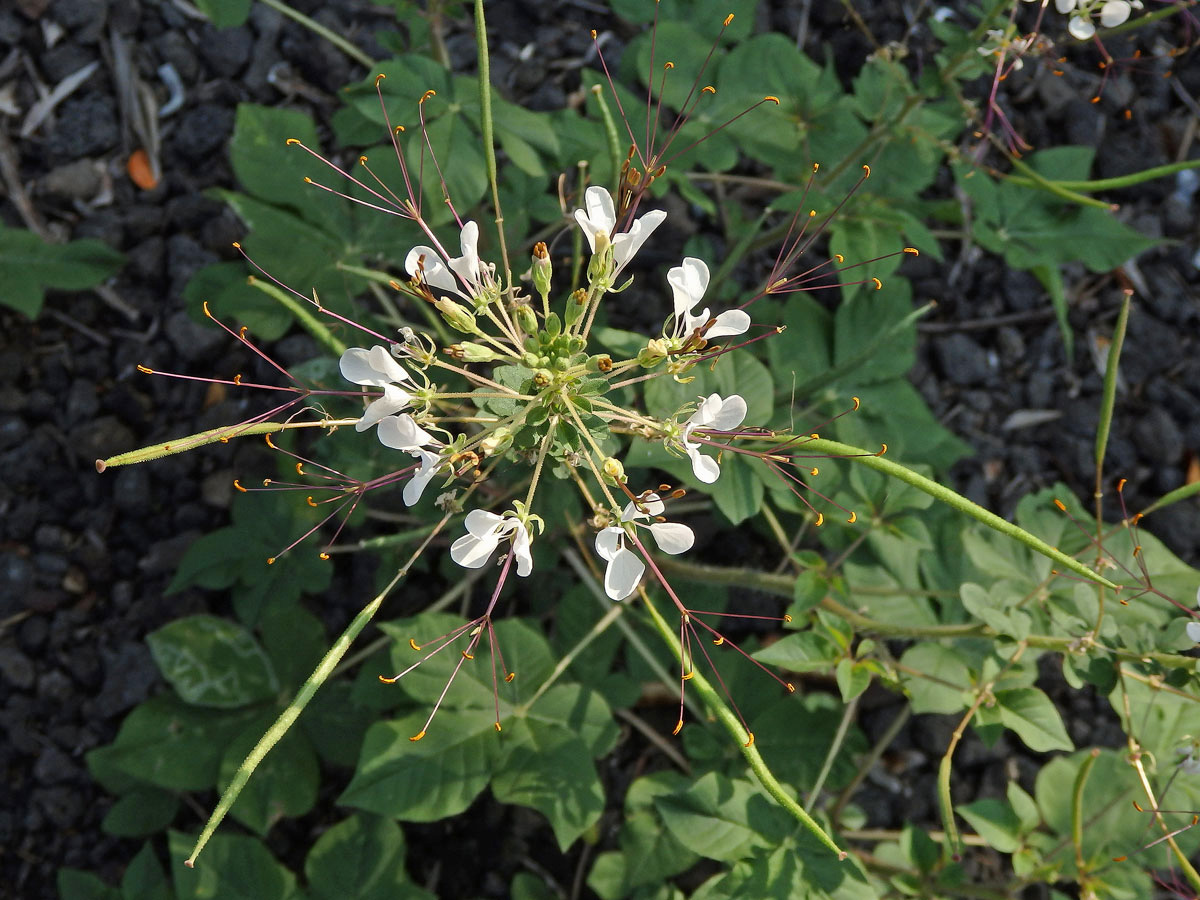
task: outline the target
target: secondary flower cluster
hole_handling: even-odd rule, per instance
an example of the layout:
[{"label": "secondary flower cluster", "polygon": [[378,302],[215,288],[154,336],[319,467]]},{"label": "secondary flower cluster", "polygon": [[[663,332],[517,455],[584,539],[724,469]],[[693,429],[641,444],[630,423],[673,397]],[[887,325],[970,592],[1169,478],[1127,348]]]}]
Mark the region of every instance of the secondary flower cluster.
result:
[{"label": "secondary flower cluster", "polygon": [[[1054,0],[1055,9],[1060,13],[1069,16],[1068,27],[1069,33],[1078,40],[1087,40],[1096,34],[1096,26],[1093,20],[1098,20],[1103,28],[1113,28],[1127,21],[1132,11],[1143,8],[1142,0]],[[1039,0],[1025,0],[1025,2],[1039,2]]]}]

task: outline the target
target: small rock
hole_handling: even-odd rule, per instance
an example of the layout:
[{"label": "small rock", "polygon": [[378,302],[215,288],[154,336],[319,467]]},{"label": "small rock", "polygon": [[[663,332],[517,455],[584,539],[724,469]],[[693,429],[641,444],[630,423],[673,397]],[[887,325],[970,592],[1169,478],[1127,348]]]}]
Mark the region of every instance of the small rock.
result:
[{"label": "small rock", "polygon": [[0,451],[19,445],[29,435],[29,428],[21,417],[14,415],[2,415],[0,419]]},{"label": "small rock", "polygon": [[120,137],[115,101],[110,95],[98,93],[91,93],[66,100],[58,110],[55,126],[47,141],[47,151],[54,160],[73,160],[83,157],[103,155],[116,147]]},{"label": "small rock", "polygon": [[78,767],[71,761],[69,757],[55,746],[51,745],[44,748],[39,754],[33,768],[34,777],[40,784],[47,785],[57,784],[77,778],[80,773]]},{"label": "small rock", "polygon": [[209,357],[220,347],[225,345],[227,337],[220,329],[206,327],[192,320],[186,312],[181,311],[171,315],[166,322],[166,333],[173,346],[182,358],[189,361],[198,361]]},{"label": "small rock", "polygon": [[83,811],[83,800],[77,789],[73,786],[59,785],[34,791],[32,795],[33,806],[43,814],[57,829],[66,830],[76,825]]},{"label": "small rock", "polygon": [[55,84],[98,59],[98,55],[92,48],[88,48],[73,40],[66,40],[43,52],[39,58],[44,78],[50,83]]},{"label": "small rock", "polygon": [[10,644],[0,645],[0,679],[19,690],[27,690],[33,686],[35,678],[35,669],[31,659],[14,646]]},{"label": "small rock", "polygon": [[200,535],[195,532],[185,532],[178,535],[153,543],[138,562],[139,568],[145,576],[157,575],[167,575],[174,572],[183,556]]},{"label": "small rock", "polygon": [[98,18],[102,26],[107,13],[107,3],[103,0],[55,0],[52,7],[51,13],[55,21],[67,28],[72,29],[92,24]]},{"label": "small rock", "polygon": [[[203,248],[193,239],[185,234],[172,234],[167,242],[167,260],[168,276],[170,280],[169,291],[172,298],[179,298],[191,277],[201,268],[217,261],[217,255]],[[169,334],[171,326],[169,319],[167,326]],[[189,355],[185,358],[195,358]]]},{"label": "small rock", "polygon": [[112,651],[102,650],[104,673],[100,691],[93,702],[93,712],[98,716],[106,719],[132,708],[148,697],[151,690],[160,680],[157,668],[146,646],[141,642],[126,641]]},{"label": "small rock", "polygon": [[228,79],[236,77],[249,60],[254,41],[254,37],[247,26],[219,29],[208,26],[202,31],[199,48],[200,54],[216,77]]},{"label": "small rock", "polygon": [[72,429],[70,435],[76,451],[83,459],[93,460],[99,458],[105,458],[136,448],[137,442],[133,432],[113,415],[101,415]]},{"label": "small rock", "polygon": [[1169,414],[1161,407],[1152,407],[1137,422],[1133,430],[1133,440],[1144,458],[1160,465],[1172,465],[1179,462],[1183,454],[1183,438],[1179,428]]},{"label": "small rock", "polygon": [[955,333],[935,341],[933,347],[943,374],[952,384],[963,386],[977,385],[987,380],[991,372],[985,351],[978,343],[965,334]]},{"label": "small rock", "polygon": [[93,198],[99,192],[101,184],[101,173],[94,160],[85,158],[54,168],[42,179],[41,186],[46,193],[60,198],[84,201]]},{"label": "small rock", "polygon": [[172,138],[171,144],[174,150],[185,159],[194,162],[200,162],[223,147],[226,143],[233,129],[234,118],[233,111],[225,106],[212,103],[201,103],[181,114]]},{"label": "small rock", "polygon": [[67,423],[81,422],[93,418],[98,412],[100,405],[96,392],[96,385],[91,379],[79,378],[73,381],[67,395],[66,412]]},{"label": "small rock", "polygon": [[117,509],[124,513],[132,515],[140,515],[148,513],[151,507],[150,475],[144,466],[136,466],[122,467],[117,474],[114,487],[114,501]]}]

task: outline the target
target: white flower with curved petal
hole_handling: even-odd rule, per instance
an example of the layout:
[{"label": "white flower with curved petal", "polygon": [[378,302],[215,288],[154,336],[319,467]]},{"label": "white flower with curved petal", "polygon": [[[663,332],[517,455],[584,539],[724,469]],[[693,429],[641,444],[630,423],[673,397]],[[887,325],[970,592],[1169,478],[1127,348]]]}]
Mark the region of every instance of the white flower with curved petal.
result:
[{"label": "white flower with curved petal", "polygon": [[[693,314],[693,310],[701,300],[709,284],[710,274],[707,265],[700,258],[686,257],[681,265],[670,269],[666,278],[673,291],[674,305],[674,338],[684,339],[698,328],[703,328],[710,320],[710,310],[706,307],[698,314]],[[719,313],[712,325],[701,335],[707,339],[744,334],[752,324],[749,314],[739,308]]]},{"label": "white flower with curved petal", "polygon": [[450,551],[453,561],[466,568],[479,568],[486,564],[501,541],[506,538],[511,540],[513,552],[517,560],[517,574],[521,577],[527,576],[532,569],[531,540],[525,525],[513,517],[505,517],[479,509],[469,512],[464,523],[468,533],[453,543]]},{"label": "white flower with curved petal", "polygon": [[468,299],[459,287],[454,275],[444,262],[437,251],[427,245],[419,245],[412,248],[406,256],[404,267],[410,276],[422,275],[423,282],[431,288],[450,293],[464,299]]},{"label": "white flower with curved petal", "polygon": [[361,385],[382,388],[384,394],[370,403],[355,426],[355,431],[362,432],[386,417],[402,411],[410,404],[412,396],[398,384],[411,381],[411,377],[396,361],[386,347],[377,345],[368,350],[361,348],[349,348],[340,356],[339,367],[342,375],[350,382]]},{"label": "white flower with curved petal", "polygon": [[[1186,632],[1189,638],[1200,645],[1200,621],[1191,621],[1186,626]],[[1200,607],[1200,589],[1197,590],[1197,606]]]},{"label": "white flower with curved petal", "polygon": [[665,507],[657,494],[649,493],[638,503],[632,502],[625,507],[621,517],[621,524],[604,528],[597,534],[595,546],[598,554],[607,561],[604,584],[606,594],[613,600],[623,600],[632,594],[645,571],[645,565],[638,553],[625,546],[628,535],[625,526],[648,527],[656,544],[662,552],[673,555],[685,552],[694,545],[694,534],[688,526],[677,523],[655,522],[645,526],[640,522],[660,515]]},{"label": "white flower with curved petal", "polygon": [[684,423],[683,442],[684,449],[690,459],[695,477],[703,483],[710,484],[718,479],[720,472],[718,462],[700,452],[701,444],[690,440],[692,433],[698,429],[718,431],[728,431],[737,428],[745,418],[747,411],[746,401],[739,395],[735,394],[723,399],[714,392],[703,400],[696,412]]},{"label": "white flower with curved petal", "polygon": [[1055,0],[1055,9],[1061,14],[1066,14],[1072,11],[1076,8],[1076,0]]},{"label": "white flower with curved petal", "polygon": [[1107,0],[1100,9],[1100,18],[1102,26],[1109,28],[1122,24],[1128,19],[1133,8],[1140,8],[1141,3],[1132,3],[1127,0]]},{"label": "white flower with curved petal", "polygon": [[408,506],[412,506],[417,503],[429,483],[437,473],[440,461],[440,452],[422,447],[417,447],[406,451],[420,461],[420,465],[406,483],[402,492],[403,502]]},{"label": "white flower with curved petal", "polygon": [[666,219],[666,212],[659,210],[649,211],[631,223],[628,231],[613,235],[612,231],[616,225],[615,207],[610,193],[604,187],[592,186],[585,191],[585,209],[576,209],[575,219],[583,231],[592,253],[596,253],[596,236],[598,232],[611,236],[614,266],[612,277],[616,277],[654,231]]},{"label": "white flower with curved petal", "polygon": [[378,435],[381,442],[390,448],[403,451],[412,452],[419,448],[436,442],[432,436],[421,428],[409,414],[387,416],[379,422]]},{"label": "white flower with curved petal", "polygon": [[448,266],[467,286],[473,296],[477,297],[486,295],[494,289],[493,265],[482,263],[478,254],[479,227],[475,221],[469,221],[463,225],[460,235],[460,248],[463,255],[448,261]]}]

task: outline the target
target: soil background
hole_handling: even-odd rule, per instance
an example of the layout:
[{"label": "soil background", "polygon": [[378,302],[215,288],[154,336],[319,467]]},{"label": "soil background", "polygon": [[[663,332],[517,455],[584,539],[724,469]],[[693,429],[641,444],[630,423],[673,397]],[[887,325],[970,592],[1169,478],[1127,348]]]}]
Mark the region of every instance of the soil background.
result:
[{"label": "soil background", "polygon": [[[243,27],[218,31],[170,0],[18,0],[0,5],[0,162],[6,182],[0,218],[56,239],[98,237],[127,255],[129,263],[101,292],[52,293],[36,322],[0,307],[0,860],[0,896],[36,900],[55,896],[55,871],[65,865],[94,871],[114,885],[140,843],[107,837],[99,827],[112,799],[88,778],[82,755],[111,741],[128,710],[163,686],[142,638],[175,617],[203,611],[228,613],[228,599],[195,591],[163,597],[174,566],[193,539],[226,522],[231,478],[261,469],[257,448],[216,448],[96,475],[94,459],[242,417],[238,398],[214,403],[203,385],[140,375],[138,362],[199,375],[215,374],[232,343],[225,334],[191,321],[179,295],[191,274],[206,263],[231,259],[243,225],[205,189],[234,186],[226,151],[239,101],[300,108],[327,124],[340,87],[367,72],[315,35],[258,3]],[[922,258],[905,264],[917,298],[940,304],[923,325],[914,381],[940,418],[976,450],[951,473],[956,488],[1004,515],[1029,491],[1062,480],[1089,498],[1101,375],[1091,350],[1110,334],[1122,296],[1118,279],[1069,265],[1065,271],[1079,353],[1069,366],[1047,296],[1036,280],[957,240],[946,240],[947,264]],[[1125,497],[1132,510],[1200,475],[1200,231],[1195,178],[1181,175],[1106,194],[1131,226],[1166,241],[1125,269],[1137,291],[1122,363],[1122,381],[1106,472],[1129,479]],[[1006,82],[1002,96],[1018,130],[1035,148],[1071,143],[1097,146],[1096,178],[1199,155],[1200,67],[1190,53],[1171,61],[1155,55],[1190,38],[1182,15],[1109,48],[1119,57],[1146,48],[1135,68],[1114,68],[1099,103],[1089,102],[1100,81],[1091,47],[1070,47],[1062,78],[1036,60]],[[504,897],[514,871],[534,866],[569,889],[590,850],[578,846],[564,859],[536,815],[481,800],[465,818],[407,829],[413,876],[445,896]],[[608,32],[611,58],[634,33],[591,2],[524,4],[500,1],[488,6],[495,82],[506,96],[540,110],[573,103],[579,66],[593,63],[589,29]],[[151,191],[135,188],[123,168],[134,143],[114,93],[112,35],[122,38],[142,79],[167,101],[158,68],[168,62],[181,79],[183,105],[161,120],[163,180]],[[913,754],[896,784],[873,779],[859,799],[876,827],[932,819],[931,772],[949,731],[934,716],[901,734],[895,748]],[[760,27],[796,35],[812,58],[832,60],[847,83],[874,48],[838,3],[760,3]],[[403,31],[390,8],[353,0],[297,0],[293,5],[382,60],[389,54],[373,38],[379,27]],[[1190,564],[1200,564],[1200,503],[1191,499],[1152,515],[1145,525]],[[1110,744],[1120,739],[1102,697],[1058,694],[1076,742]],[[964,746],[961,791],[986,791],[996,770],[1036,766],[1003,740],[994,750]],[[337,815],[328,792],[310,816],[276,826],[268,842],[293,869],[317,832]],[[370,582],[370,571],[341,564],[320,612],[332,627],[345,620]],[[96,69],[29,137],[18,133],[39,92],[95,61]],[[880,43],[899,40],[910,30],[898,3],[854,4]],[[465,21],[450,21],[445,39],[457,71],[474,70],[473,38]],[[313,355],[307,337],[287,337],[271,349],[286,364]],[[865,702],[862,726],[876,734],[895,712]],[[641,749],[616,754],[614,783],[629,781]],[[199,796],[176,827],[198,828],[212,799]],[[934,45],[920,24],[912,34],[914,68]]]}]

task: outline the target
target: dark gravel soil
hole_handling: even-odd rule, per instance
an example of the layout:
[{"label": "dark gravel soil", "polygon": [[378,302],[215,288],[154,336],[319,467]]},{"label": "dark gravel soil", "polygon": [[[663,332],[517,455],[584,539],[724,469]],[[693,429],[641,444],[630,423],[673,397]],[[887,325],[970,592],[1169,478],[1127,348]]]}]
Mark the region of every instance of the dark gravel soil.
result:
[{"label": "dark gravel soil", "polygon": [[[0,791],[0,895],[32,899],[54,896],[55,870],[64,865],[93,870],[114,884],[138,844],[106,837],[98,827],[111,799],[87,777],[82,754],[111,740],[125,713],[161,686],[142,637],[173,618],[198,611],[229,612],[224,598],[191,591],[163,597],[174,567],[191,540],[225,522],[232,476],[262,470],[254,447],[221,448],[96,475],[95,458],[239,418],[239,405],[197,384],[138,375],[139,362],[201,375],[214,374],[232,344],[223,334],[191,321],[179,293],[198,266],[233,257],[241,223],[203,190],[233,184],[225,147],[239,101],[293,106],[327,122],[341,85],[366,73],[322,40],[260,5],[244,27],[219,32],[169,1],[20,0],[0,6],[0,156],[6,187],[0,218],[56,238],[97,236],[129,256],[125,270],[102,293],[52,294],[36,323],[0,308]],[[1041,285],[975,249],[949,239],[945,266],[923,258],[908,264],[918,299],[940,302],[925,324],[913,379],[940,417],[977,450],[953,471],[956,485],[983,504],[1007,513],[1024,493],[1061,479],[1087,497],[1101,378],[1091,350],[1110,332],[1121,297],[1117,280],[1068,266],[1066,280],[1079,352],[1070,366]],[[1169,241],[1126,270],[1137,289],[1107,472],[1129,478],[1127,497],[1133,508],[1196,477],[1200,438],[1200,234],[1193,182],[1169,178],[1110,194],[1127,223]],[[1154,60],[1112,78],[1100,104],[1087,103],[1096,86],[1086,51],[1062,79],[1033,64],[1005,85],[1009,109],[1024,136],[1039,147],[1074,141],[1098,145],[1098,178],[1194,155],[1200,66],[1179,65],[1180,77],[1163,80]],[[521,857],[533,857],[569,887],[582,850],[561,861],[535,815],[484,802],[457,823],[411,829],[413,874],[425,882],[439,869],[442,894],[502,897]],[[495,77],[504,92],[537,108],[561,106],[576,87],[571,75],[589,48],[588,29],[614,25],[588,3],[530,5],[491,3]],[[170,62],[184,86],[182,106],[161,121],[163,177],[155,190],[139,191],[125,175],[124,162],[135,144],[114,92],[114,36],[122,39],[140,76],[166,99],[157,69]],[[818,60],[832,54],[843,77],[851,77],[871,48],[835,4],[813,4],[804,48]],[[395,25],[389,10],[357,0],[293,3],[382,59],[372,31]],[[931,800],[931,766],[917,764],[900,805],[894,787],[877,782],[861,799],[876,826],[893,826]],[[1200,564],[1200,506],[1189,500],[1154,515],[1147,524],[1187,561]],[[98,68],[26,138],[20,127],[40,93],[93,61]],[[327,802],[311,817],[275,829],[271,848],[292,866],[331,812]],[[1108,744],[1103,701],[1081,695],[1069,701],[1074,737]],[[914,759],[934,759],[946,745],[940,722],[924,722],[896,743]],[[962,750],[965,777],[986,781],[1011,749]],[[881,41],[902,38],[905,24],[879,9],[864,12]],[[447,45],[456,63],[472,66],[470,32],[451,25]],[[796,34],[802,4],[781,4],[764,25]],[[360,594],[335,588],[322,602],[323,614],[337,621]],[[630,779],[640,752],[628,747],[614,758],[613,784]],[[274,350],[284,360],[305,358],[310,349],[303,338],[282,341]],[[194,829],[212,798],[199,797],[177,826]],[[863,725],[877,734],[893,713],[867,710]],[[618,30],[610,47],[614,55],[627,35]]]}]

